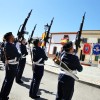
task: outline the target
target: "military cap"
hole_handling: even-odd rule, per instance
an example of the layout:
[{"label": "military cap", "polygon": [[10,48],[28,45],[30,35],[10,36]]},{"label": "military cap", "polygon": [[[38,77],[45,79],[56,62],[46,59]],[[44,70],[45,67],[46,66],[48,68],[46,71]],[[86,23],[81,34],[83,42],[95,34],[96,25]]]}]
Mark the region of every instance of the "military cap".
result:
[{"label": "military cap", "polygon": [[9,32],[4,35],[4,39],[6,39],[13,34],[11,33],[13,32]]},{"label": "military cap", "polygon": [[38,38],[34,40],[33,41],[34,46],[37,46],[39,42],[41,42]]},{"label": "military cap", "polygon": [[67,50],[71,48],[73,45],[72,41],[70,41],[66,43],[63,47],[64,51],[66,48]]},{"label": "military cap", "polygon": [[39,39],[35,39],[34,41],[33,39],[33,44],[36,43],[40,42],[39,41]]}]

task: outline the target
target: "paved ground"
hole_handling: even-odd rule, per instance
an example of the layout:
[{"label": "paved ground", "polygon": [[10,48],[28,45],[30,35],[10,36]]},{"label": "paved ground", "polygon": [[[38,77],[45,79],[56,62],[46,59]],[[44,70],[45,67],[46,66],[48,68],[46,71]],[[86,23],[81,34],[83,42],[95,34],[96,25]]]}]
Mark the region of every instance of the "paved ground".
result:
[{"label": "paved ground", "polygon": [[[25,83],[21,86],[17,84],[14,82],[10,95],[10,100],[31,100],[33,99],[29,98],[28,93],[29,95],[29,91],[32,75],[32,73],[31,66],[27,65],[26,66],[23,76],[23,79]],[[41,99],[37,99],[40,100],[55,100],[57,87],[57,82],[58,76],[59,75],[55,74],[45,71],[44,76],[41,83],[39,93],[41,95]],[[72,100],[100,100],[100,89],[92,86],[87,85],[82,83],[76,82],[75,85],[75,90],[74,95]],[[5,72],[6,71],[0,71],[0,89],[3,81],[3,80]]]},{"label": "paved ground", "polygon": [[[77,75],[79,78],[79,80],[90,84],[100,86],[100,67],[99,69],[96,65],[96,67],[92,66],[88,66],[82,65],[83,67],[83,71],[82,72],[78,72]],[[45,66],[45,70],[58,74],[60,70],[56,65],[55,67],[54,61],[53,63],[52,59],[49,58],[45,63],[46,65]],[[30,64],[31,64],[31,59],[29,58],[31,58],[29,54],[27,57],[27,63]],[[52,66],[49,66],[50,65]]]}]

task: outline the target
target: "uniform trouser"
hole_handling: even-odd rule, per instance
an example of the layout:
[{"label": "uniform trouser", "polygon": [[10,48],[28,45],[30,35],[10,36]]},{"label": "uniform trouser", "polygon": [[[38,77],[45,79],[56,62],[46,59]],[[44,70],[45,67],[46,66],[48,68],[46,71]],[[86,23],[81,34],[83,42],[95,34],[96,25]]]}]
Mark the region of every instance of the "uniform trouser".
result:
[{"label": "uniform trouser", "polygon": [[12,65],[8,64],[10,65],[6,66],[6,73],[5,77],[1,90],[0,97],[3,98],[7,98],[10,92],[11,88],[12,87],[15,76],[16,76],[17,64],[16,65]]},{"label": "uniform trouser", "polygon": [[73,96],[74,88],[74,79],[66,75],[62,74],[61,75],[60,73],[58,82],[57,93],[56,100],[71,100],[72,96]]},{"label": "uniform trouser", "polygon": [[29,96],[31,96],[32,97],[37,95],[40,83],[41,80],[44,72],[44,66],[39,66],[35,65],[34,67],[33,74],[33,78],[31,84],[30,91],[29,92]]},{"label": "uniform trouser", "polygon": [[18,69],[17,70],[16,81],[17,81],[21,80],[22,76],[25,66],[26,62],[26,58],[22,58],[19,62]]}]

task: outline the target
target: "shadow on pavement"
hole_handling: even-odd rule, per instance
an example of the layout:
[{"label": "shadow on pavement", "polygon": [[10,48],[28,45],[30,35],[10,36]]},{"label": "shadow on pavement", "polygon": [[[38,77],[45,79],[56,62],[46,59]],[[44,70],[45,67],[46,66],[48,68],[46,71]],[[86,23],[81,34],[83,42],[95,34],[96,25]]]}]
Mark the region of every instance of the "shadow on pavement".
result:
[{"label": "shadow on pavement", "polygon": [[55,95],[57,95],[53,92],[51,92],[47,90],[43,89],[39,89],[38,95],[41,95],[41,91],[42,91],[48,94]]},{"label": "shadow on pavement", "polygon": [[24,83],[22,84],[18,84],[20,85],[27,88],[28,89],[30,89],[30,85]]},{"label": "shadow on pavement", "polygon": [[30,78],[22,77],[22,80],[26,82],[31,82],[29,81],[33,79]]},{"label": "shadow on pavement", "polygon": [[[31,85],[31,82],[30,85],[24,83],[22,84],[18,84],[20,85],[27,88],[28,89],[30,89]],[[41,84],[42,84],[42,83],[41,82]]]}]

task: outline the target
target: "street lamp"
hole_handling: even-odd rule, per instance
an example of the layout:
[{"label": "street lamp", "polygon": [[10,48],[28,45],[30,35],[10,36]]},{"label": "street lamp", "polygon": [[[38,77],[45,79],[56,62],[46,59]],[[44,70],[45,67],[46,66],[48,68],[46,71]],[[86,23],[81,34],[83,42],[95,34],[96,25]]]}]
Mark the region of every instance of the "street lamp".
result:
[{"label": "street lamp", "polygon": [[47,25],[44,25],[45,33],[46,33],[49,27],[48,22]]}]

